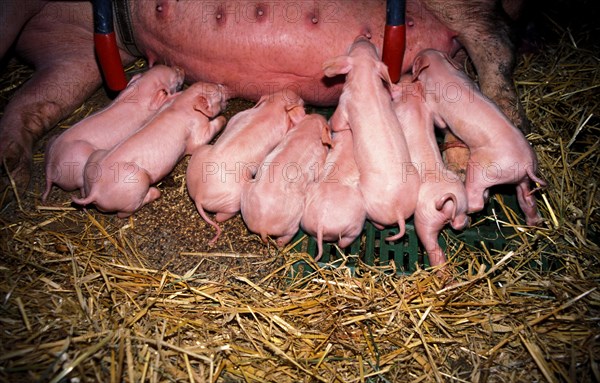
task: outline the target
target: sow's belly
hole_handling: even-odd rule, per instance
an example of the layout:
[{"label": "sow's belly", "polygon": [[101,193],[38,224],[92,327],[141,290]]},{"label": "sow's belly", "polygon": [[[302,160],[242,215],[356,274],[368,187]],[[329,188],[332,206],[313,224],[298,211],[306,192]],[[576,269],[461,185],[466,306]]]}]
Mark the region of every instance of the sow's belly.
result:
[{"label": "sow's belly", "polygon": [[[185,69],[187,82],[206,81],[225,84],[228,97],[242,97],[254,100],[277,89],[292,89],[308,103],[316,105],[332,105],[337,103],[343,79],[325,79],[322,70],[322,63],[332,57],[345,54],[357,35],[369,35],[376,46],[382,47],[385,22],[385,1],[282,1],[266,2],[244,1],[160,0],[132,2],[132,16],[137,45],[152,63],[161,63],[180,66]],[[407,2],[407,47],[404,60],[403,72],[409,71],[414,56],[424,48],[434,48],[450,53],[456,48],[455,33],[446,29],[415,0]]]}]

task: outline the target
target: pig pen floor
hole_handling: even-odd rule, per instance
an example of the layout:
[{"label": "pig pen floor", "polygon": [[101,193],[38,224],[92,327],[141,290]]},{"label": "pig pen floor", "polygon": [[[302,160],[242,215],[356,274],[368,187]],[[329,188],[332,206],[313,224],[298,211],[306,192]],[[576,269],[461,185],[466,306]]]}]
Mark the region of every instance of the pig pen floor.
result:
[{"label": "pig pen floor", "polygon": [[[153,203],[146,206],[130,218],[121,220],[113,214],[104,215],[90,208],[90,212],[105,225],[119,231],[128,230],[136,233],[137,242],[136,246],[149,268],[162,270],[167,268],[175,273],[183,273],[198,264],[201,258],[192,253],[204,254],[208,253],[269,255],[269,247],[263,245],[258,236],[248,232],[239,214],[232,219],[222,224],[223,234],[214,246],[207,244],[215,233],[214,229],[201,218],[188,194],[185,185],[185,171],[190,157],[186,157],[178,164],[173,172],[158,184],[162,196]],[[43,150],[45,139],[36,156],[36,164],[32,181],[37,199],[26,199],[23,204],[40,206],[39,196],[44,186]],[[199,272],[204,267],[216,267],[225,269],[238,265],[250,266],[244,257],[221,257],[215,256],[212,261],[202,262]],[[67,193],[54,186],[45,206],[70,206],[70,196],[79,192]],[[240,99],[230,100],[223,115],[228,119],[239,111],[252,107],[253,103]],[[84,113],[110,101],[103,90],[99,90],[84,106]],[[80,222],[73,221],[69,228],[69,221],[62,221],[49,226],[49,230],[82,230]],[[53,130],[48,137],[61,132],[60,127]],[[146,65],[142,60],[137,64]],[[84,212],[76,213],[85,216]]]},{"label": "pig pen floor", "polygon": [[[163,196],[125,221],[91,209],[86,212],[70,206],[70,194],[54,188],[47,204],[42,206],[44,140],[37,146],[31,187],[18,201],[10,187],[0,192],[0,381],[69,381],[294,382],[427,382],[431,381],[516,382],[600,382],[600,240],[600,212],[598,152],[600,66],[597,29],[578,19],[567,26],[557,24],[557,12],[540,17],[547,32],[540,50],[521,55],[515,79],[534,131],[528,137],[540,159],[540,174],[550,183],[538,203],[547,226],[539,229],[520,228],[504,251],[473,250],[456,243],[451,252],[454,281],[446,285],[432,272],[421,270],[405,278],[388,274],[389,269],[360,264],[354,277],[344,268],[323,268],[303,279],[291,280],[288,273],[295,260],[311,261],[307,255],[282,252],[262,244],[256,235],[248,233],[239,216],[223,224],[223,235],[214,247],[207,246],[215,231],[202,221],[186,192],[184,182],[186,159],[159,186]],[[28,67],[12,61],[0,77],[0,108],[32,71]],[[57,133],[109,102],[100,90],[49,135]],[[559,261],[560,266],[548,273],[530,266],[542,255]],[[253,105],[243,100],[230,101],[225,117]],[[481,257],[491,264],[488,270],[478,264]]]}]

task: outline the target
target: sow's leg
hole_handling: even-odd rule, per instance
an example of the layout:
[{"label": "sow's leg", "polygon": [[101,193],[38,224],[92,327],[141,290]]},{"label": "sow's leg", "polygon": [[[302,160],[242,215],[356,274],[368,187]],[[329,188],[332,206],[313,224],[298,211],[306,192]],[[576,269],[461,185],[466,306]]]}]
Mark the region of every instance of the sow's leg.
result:
[{"label": "sow's leg", "polygon": [[3,59],[27,21],[41,10],[46,2],[46,0],[1,0],[0,5],[0,59]]},{"label": "sow's leg", "polygon": [[[503,3],[499,0],[473,0],[469,1],[461,0],[448,1],[444,0],[422,0],[423,5],[438,18],[444,25],[458,33],[457,39],[466,49],[476,68],[482,92],[496,102],[513,123],[525,133],[529,133],[529,127],[527,119],[518,98],[512,77],[516,62],[514,37],[511,27],[512,22],[503,8]],[[505,5],[513,16],[518,12],[518,1],[513,0],[509,1],[505,0]]]},{"label": "sow's leg", "polygon": [[2,163],[2,171],[9,170],[16,183],[19,192],[24,192],[29,182],[31,169],[33,144],[45,133],[74,110],[100,86],[101,78],[94,54],[92,28],[91,5],[86,2],[74,6],[64,7],[64,3],[56,3],[50,2],[26,24],[16,44],[16,53],[34,66],[35,72],[32,78],[23,85],[8,104],[0,121],[0,161],[5,161],[6,167]]}]

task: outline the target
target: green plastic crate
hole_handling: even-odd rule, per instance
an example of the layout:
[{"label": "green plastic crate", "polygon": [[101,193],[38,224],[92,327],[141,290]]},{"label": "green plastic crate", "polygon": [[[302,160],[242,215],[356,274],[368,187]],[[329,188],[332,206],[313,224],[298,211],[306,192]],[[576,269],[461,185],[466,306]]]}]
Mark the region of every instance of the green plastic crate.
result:
[{"label": "green plastic crate", "polygon": [[[353,272],[359,256],[364,263],[373,266],[386,266],[393,262],[398,274],[403,275],[411,274],[417,269],[417,265],[421,268],[429,267],[428,259],[416,234],[412,218],[406,222],[406,232],[402,238],[392,243],[384,239],[398,233],[398,227],[381,230],[376,229],[370,222],[366,223],[362,233],[351,245],[342,250],[343,256],[333,243],[323,242],[323,255],[317,264],[321,267],[327,267],[345,262],[345,266]],[[483,245],[489,251],[505,249],[509,243],[508,238],[517,233],[512,227],[498,227],[495,222],[488,220],[480,223],[463,231],[455,231],[450,228],[443,230],[449,237],[461,241],[471,248],[482,249]],[[314,257],[317,253],[317,244],[315,239],[299,231],[290,243],[296,243],[292,251],[307,253]],[[497,200],[493,196],[488,203],[485,210],[472,216],[472,222],[477,222],[480,218],[495,214],[499,220],[507,222],[507,218]],[[504,204],[520,213],[515,194],[502,194]],[[314,271],[313,267],[304,261],[299,261],[293,266],[296,273],[306,274]],[[440,233],[439,240],[440,245],[445,251],[447,246],[444,236]],[[542,271],[550,268],[546,259],[542,259]]]}]

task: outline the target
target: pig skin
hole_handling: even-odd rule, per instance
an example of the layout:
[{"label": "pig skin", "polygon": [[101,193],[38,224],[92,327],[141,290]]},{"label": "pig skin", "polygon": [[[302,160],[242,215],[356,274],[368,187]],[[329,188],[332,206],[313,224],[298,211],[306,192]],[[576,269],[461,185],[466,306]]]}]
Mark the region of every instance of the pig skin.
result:
[{"label": "pig skin", "polygon": [[391,93],[381,81],[391,86],[386,66],[381,61],[374,45],[363,36],[359,36],[352,45],[347,56],[339,56],[326,61],[323,65],[326,76],[331,77],[341,74],[347,74],[339,104],[331,119],[332,131],[352,130],[355,157],[360,175],[359,187],[364,200],[368,219],[380,226],[399,224],[399,233],[386,239],[392,241],[401,238],[405,231],[405,220],[414,213],[420,184],[419,174],[411,160],[406,141],[392,105]]},{"label": "pig skin", "polygon": [[[202,81],[225,84],[227,98],[243,97],[255,100],[269,91],[291,86],[310,104],[331,105],[336,104],[342,84],[323,81],[319,67],[325,59],[341,53],[357,34],[370,35],[375,45],[381,48],[385,21],[385,0],[363,2],[318,0],[307,2],[280,1],[274,2],[239,1],[218,2],[197,0],[193,1],[161,1],[159,6],[153,1],[128,1],[134,37],[141,54],[152,64],[165,63],[185,68],[187,82]],[[35,68],[35,73],[11,99],[0,122],[0,162],[4,161],[19,190],[24,192],[29,182],[34,142],[74,110],[100,86],[101,79],[94,51],[91,2],[77,1],[7,0],[0,15],[0,57],[7,62],[13,52]],[[511,77],[515,61],[515,50],[508,18],[502,8],[515,15],[522,0],[487,0],[478,2],[435,0],[408,0],[406,6],[406,51],[403,72],[408,71],[415,55],[425,48],[435,48],[454,55],[463,45],[473,61],[484,93],[498,103],[519,127],[527,126]],[[119,52],[125,67],[136,60],[124,47],[117,30]]]},{"label": "pig skin", "polygon": [[421,182],[414,218],[415,230],[428,255],[430,266],[441,266],[448,260],[438,242],[439,234],[446,224],[450,223],[455,230],[461,230],[468,226],[469,221],[466,189],[459,176],[445,166],[437,145],[434,128],[433,115],[425,101],[422,84],[418,81],[413,82],[410,76],[401,77],[396,89],[397,94],[394,100],[394,108],[410,149],[411,159],[416,165],[421,178]]},{"label": "pig skin", "polygon": [[174,95],[149,122],[128,138],[110,150],[100,150],[93,153],[86,164],[84,178],[85,198],[71,198],[76,204],[83,205],[94,203],[97,209],[104,212],[117,212],[117,217],[124,218],[132,214],[146,204],[160,197],[160,191],[153,185],[166,176],[186,154],[190,154],[200,146],[210,141],[226,124],[223,116],[208,120],[220,112],[222,105],[222,93],[221,86],[199,82]]},{"label": "pig skin", "polygon": [[77,123],[48,144],[45,155],[46,187],[41,200],[45,202],[51,191],[52,185],[55,184],[65,191],[81,190],[83,195],[83,171],[88,158],[94,151],[102,149],[106,150],[110,149],[138,129],[153,116],[168,99],[173,94],[183,85],[184,74],[182,69],[176,67],[172,68],[162,65],[158,65],[141,74],[135,75],[129,82],[127,87],[109,106]]},{"label": "pig skin", "polygon": [[323,116],[311,114],[306,116],[288,132],[281,143],[265,158],[253,181],[245,185],[242,191],[241,202],[241,210],[242,216],[249,230],[259,234],[265,243],[268,236],[276,237],[277,246],[281,247],[288,243],[298,230],[304,207],[304,201],[306,190],[308,185],[318,180],[318,173],[323,167],[331,141],[329,125]]},{"label": "pig skin", "polygon": [[[244,185],[251,181],[259,166],[268,154],[281,142],[287,131],[305,115],[303,100],[291,91],[280,91],[272,94],[264,95],[254,107],[233,116],[222,134],[213,145],[202,145],[192,155],[186,171],[186,181],[189,194],[194,201],[198,211],[204,220],[216,229],[216,233],[210,243],[216,243],[221,233],[221,228],[216,222],[222,222],[234,216],[240,209],[241,194]],[[216,212],[215,223],[207,216],[205,211]]]},{"label": "pig skin", "polygon": [[359,187],[359,172],[355,161],[352,134],[350,130],[344,130],[334,133],[332,140],[332,147],[328,153],[323,171],[317,183],[310,184],[307,189],[304,210],[300,224],[304,231],[316,238],[318,249],[315,259],[316,262],[321,258],[323,251],[322,241],[337,241],[340,248],[344,248],[351,244],[362,232],[366,216],[366,212],[363,199]]},{"label": "pig skin", "polygon": [[[442,128],[448,127],[455,135],[467,145],[470,151],[465,182],[468,198],[469,214],[482,210],[488,197],[490,187],[503,184],[516,184],[518,202],[525,215],[527,225],[535,226],[542,223],[530,185],[531,180],[544,187],[546,182],[536,176],[537,160],[535,153],[521,131],[513,125],[496,104],[482,94],[474,82],[444,53],[429,49],[418,54],[413,63],[413,80],[420,80],[426,90],[426,102],[433,113],[436,125]],[[453,88],[451,92],[446,86]]]}]

